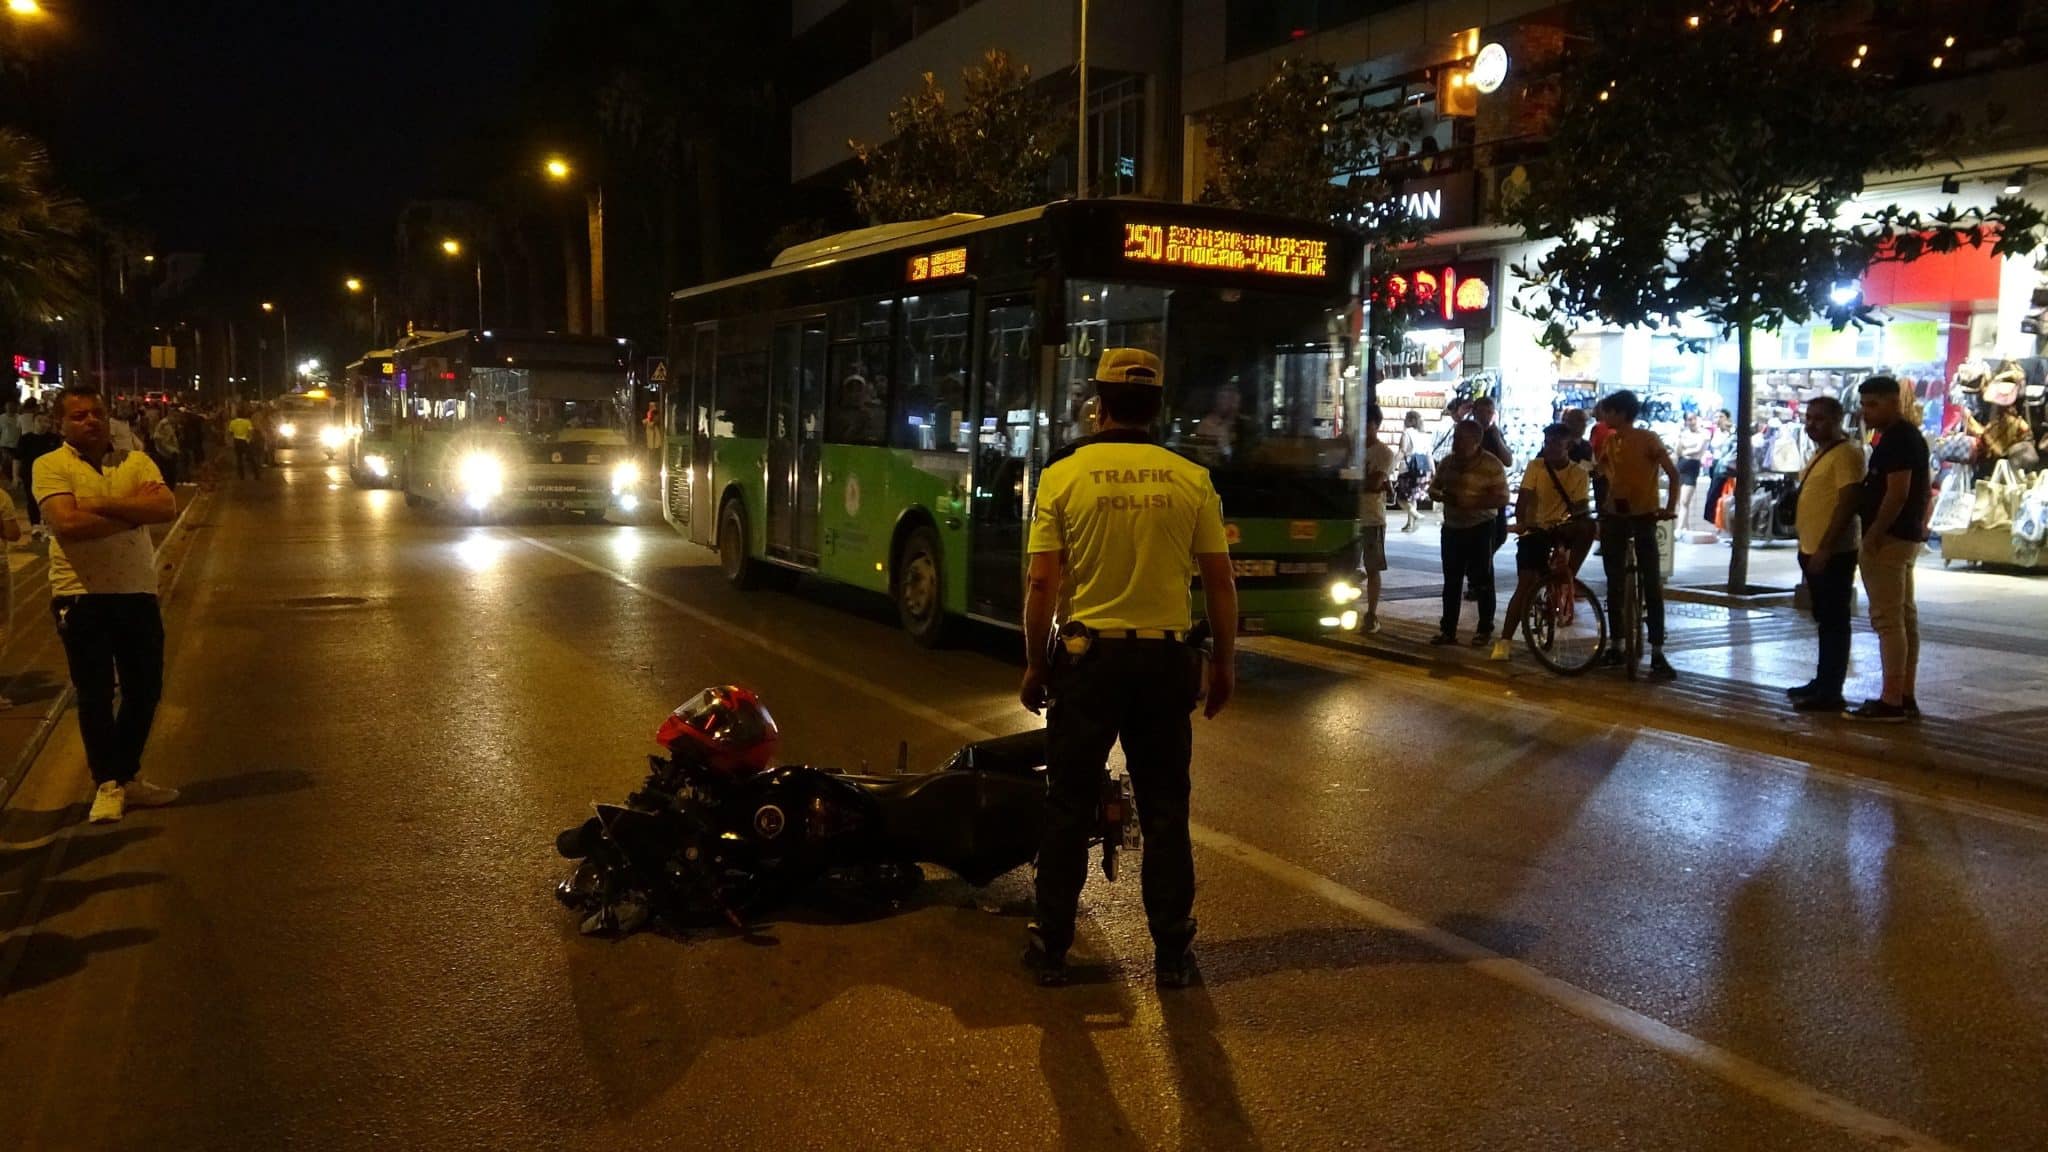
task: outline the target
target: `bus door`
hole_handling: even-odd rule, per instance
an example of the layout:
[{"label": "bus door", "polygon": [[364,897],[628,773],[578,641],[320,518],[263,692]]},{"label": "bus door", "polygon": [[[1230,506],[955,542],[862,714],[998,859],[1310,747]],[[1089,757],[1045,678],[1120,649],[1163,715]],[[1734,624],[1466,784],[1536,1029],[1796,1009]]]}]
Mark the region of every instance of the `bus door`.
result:
[{"label": "bus door", "polygon": [[818,556],[819,497],[828,324],[823,316],[778,324],[773,339],[770,416],[767,450],[767,539],[769,554],[795,562],[815,566]]},{"label": "bus door", "polygon": [[1038,382],[1036,314],[1030,294],[987,297],[982,303],[978,384],[971,421],[975,436],[972,492],[969,601],[972,612],[1001,620],[1021,620],[1026,519],[1026,490],[1036,431]]},{"label": "bus door", "polygon": [[[688,521],[677,524],[691,541],[708,544],[714,539],[717,495],[713,488],[712,414],[717,365],[717,323],[696,325],[688,378],[690,382],[688,395],[677,397],[686,407],[683,419],[688,421],[687,435],[690,502]],[[685,437],[679,433],[673,442],[682,443]]]}]

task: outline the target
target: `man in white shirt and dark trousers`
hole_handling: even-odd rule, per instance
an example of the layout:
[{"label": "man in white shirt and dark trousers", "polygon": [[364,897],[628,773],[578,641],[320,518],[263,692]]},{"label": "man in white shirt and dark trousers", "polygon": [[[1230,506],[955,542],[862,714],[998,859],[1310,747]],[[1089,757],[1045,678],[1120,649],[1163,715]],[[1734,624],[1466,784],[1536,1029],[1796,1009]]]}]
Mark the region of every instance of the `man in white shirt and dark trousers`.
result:
[{"label": "man in white shirt and dark trousers", "polygon": [[[148,527],[175,519],[176,499],[155,464],[141,452],[112,452],[107,409],[96,388],[68,387],[57,400],[63,446],[34,462],[32,491],[51,533],[50,570],[53,615],[65,648],[76,697],[81,734],[96,789],[89,818],[96,824],[120,820],[127,806],[158,806],[175,801],[178,792],[140,780],[138,770],[161,693],[164,633],[158,602],[154,550]],[[118,676],[120,707],[114,706]]]}]

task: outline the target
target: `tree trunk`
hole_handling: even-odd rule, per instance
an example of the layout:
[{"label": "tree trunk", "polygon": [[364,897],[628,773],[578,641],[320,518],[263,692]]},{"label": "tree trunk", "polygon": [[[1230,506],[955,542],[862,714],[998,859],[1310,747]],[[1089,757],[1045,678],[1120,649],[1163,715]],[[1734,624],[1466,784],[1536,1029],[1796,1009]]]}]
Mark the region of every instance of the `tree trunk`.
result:
[{"label": "tree trunk", "polygon": [[581,334],[585,331],[582,291],[581,256],[575,241],[575,229],[565,223],[561,238],[561,244],[565,275],[565,300],[569,334]]},{"label": "tree trunk", "polygon": [[1751,520],[1750,511],[1754,486],[1754,382],[1753,359],[1754,324],[1745,318],[1738,326],[1738,394],[1736,402],[1736,461],[1734,490],[1722,498],[1734,502],[1727,514],[1731,529],[1731,548],[1728,583],[1730,593],[1739,595],[1747,591]]}]

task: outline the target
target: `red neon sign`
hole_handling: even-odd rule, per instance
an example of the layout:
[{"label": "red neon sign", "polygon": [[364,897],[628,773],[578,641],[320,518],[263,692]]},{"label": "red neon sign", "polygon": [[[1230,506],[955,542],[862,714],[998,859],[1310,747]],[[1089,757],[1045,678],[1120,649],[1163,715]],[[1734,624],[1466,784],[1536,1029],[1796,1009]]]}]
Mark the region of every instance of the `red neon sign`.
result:
[{"label": "red neon sign", "polygon": [[1438,265],[1395,273],[1387,278],[1384,291],[1385,303],[1392,308],[1413,308],[1418,314],[1413,321],[1422,327],[1443,326],[1491,328],[1494,320],[1494,284],[1498,271],[1498,261],[1485,260]]}]

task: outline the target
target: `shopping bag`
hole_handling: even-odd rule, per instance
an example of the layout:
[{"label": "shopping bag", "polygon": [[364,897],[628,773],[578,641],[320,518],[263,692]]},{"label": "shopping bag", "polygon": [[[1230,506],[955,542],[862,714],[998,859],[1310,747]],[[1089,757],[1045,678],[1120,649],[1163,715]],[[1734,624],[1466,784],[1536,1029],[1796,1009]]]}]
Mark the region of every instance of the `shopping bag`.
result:
[{"label": "shopping bag", "polygon": [[1971,528],[1992,531],[2006,531],[2010,529],[2020,500],[2024,493],[2014,469],[2006,461],[1999,461],[1988,478],[1976,483]]},{"label": "shopping bag", "polygon": [[2016,551],[2024,544],[2038,548],[2048,537],[2048,474],[2041,474],[2023,495],[2012,528]]},{"label": "shopping bag", "polygon": [[1968,531],[1974,509],[1974,496],[1970,468],[1957,465],[1942,481],[1929,523],[1929,530],[1935,534]]}]

